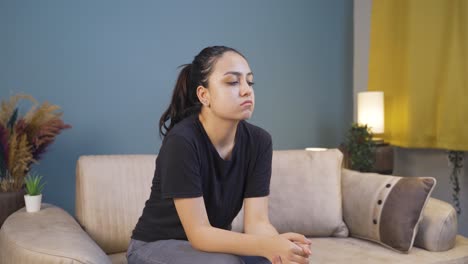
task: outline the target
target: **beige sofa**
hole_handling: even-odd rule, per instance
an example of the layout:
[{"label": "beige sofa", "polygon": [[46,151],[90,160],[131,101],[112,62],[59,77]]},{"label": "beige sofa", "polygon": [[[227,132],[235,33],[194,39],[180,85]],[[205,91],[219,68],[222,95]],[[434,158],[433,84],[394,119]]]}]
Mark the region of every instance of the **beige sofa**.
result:
[{"label": "beige sofa", "polygon": [[[148,197],[155,167],[155,155],[104,155],[102,156],[83,156],[78,159],[76,170],[76,220],[62,209],[50,204],[43,204],[41,211],[36,213],[26,213],[24,208],[11,215],[5,222],[0,232],[0,264],[41,263],[126,263],[125,254],[130,238],[131,233]],[[283,231],[291,230],[320,234],[326,230],[328,223],[311,223],[315,230],[310,230],[310,219],[330,213],[340,216],[339,222],[332,224],[340,227],[331,231],[335,237],[312,237],[312,253],[309,263],[468,263],[468,239],[456,234],[457,227],[453,217],[455,212],[452,206],[444,202],[431,198],[425,208],[417,236],[415,247],[407,254],[398,253],[376,243],[357,238],[347,237],[349,231],[341,224],[347,215],[342,216],[341,205],[326,211],[330,206],[317,208],[331,199],[343,199],[348,205],[354,201],[349,201],[338,192],[338,197],[327,197],[331,193],[319,193],[321,200],[316,203],[305,193],[301,193],[302,200],[301,205],[292,200],[288,204],[284,204],[284,200],[291,199],[287,195],[295,195],[295,190],[284,191],[284,188],[293,188],[284,180],[288,177],[277,173],[290,171],[298,177],[305,177],[298,182],[312,183],[316,177],[319,181],[313,187],[318,192],[326,185],[338,185],[338,190],[342,190],[341,183],[333,180],[330,184],[323,182],[330,177],[326,173],[328,167],[337,171],[336,164],[341,164],[341,153],[336,150],[312,154],[306,151],[292,150],[290,151],[274,151],[270,206],[270,217],[274,226]],[[233,231],[242,231],[242,213],[233,221]],[[297,162],[308,163],[309,159],[317,165],[301,167]],[[309,203],[315,206],[306,212],[299,208]],[[304,168],[314,172],[306,176],[300,171]],[[424,247],[441,252],[432,252],[420,247]],[[306,220],[294,221],[302,218]]]}]

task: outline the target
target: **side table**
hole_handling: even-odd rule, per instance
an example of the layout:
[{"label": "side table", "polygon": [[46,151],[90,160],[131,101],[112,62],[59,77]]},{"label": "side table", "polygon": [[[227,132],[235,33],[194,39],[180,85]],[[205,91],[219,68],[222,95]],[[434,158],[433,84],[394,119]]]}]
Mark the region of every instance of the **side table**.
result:
[{"label": "side table", "polygon": [[374,165],[372,171],[381,174],[385,174],[389,175],[393,173],[394,163],[394,150],[393,146],[392,146],[387,143],[381,143],[383,144],[378,144],[376,145],[375,156],[375,160]]}]

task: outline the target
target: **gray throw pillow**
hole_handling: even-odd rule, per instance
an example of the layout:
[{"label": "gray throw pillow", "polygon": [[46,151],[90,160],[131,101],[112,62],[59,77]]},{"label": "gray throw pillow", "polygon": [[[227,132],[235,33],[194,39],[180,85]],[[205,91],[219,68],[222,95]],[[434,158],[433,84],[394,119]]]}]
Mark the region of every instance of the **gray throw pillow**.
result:
[{"label": "gray throw pillow", "polygon": [[376,242],[389,248],[402,253],[408,253],[413,246],[418,226],[422,218],[422,212],[436,184],[435,178],[429,177],[403,177],[382,175],[374,173],[363,173],[346,169],[343,169],[342,178],[343,204],[343,216],[351,236]]}]

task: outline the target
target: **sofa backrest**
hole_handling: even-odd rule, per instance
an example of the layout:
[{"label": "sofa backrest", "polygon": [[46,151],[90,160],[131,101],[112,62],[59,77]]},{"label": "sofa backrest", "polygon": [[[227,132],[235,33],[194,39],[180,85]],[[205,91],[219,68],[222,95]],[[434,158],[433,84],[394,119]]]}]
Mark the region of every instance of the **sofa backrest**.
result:
[{"label": "sofa backrest", "polygon": [[[117,253],[126,251],[132,231],[142,213],[144,205],[150,194],[152,181],[154,175],[156,155],[100,155],[96,156],[81,156],[77,162],[76,173],[76,217],[85,230],[107,254]],[[340,178],[342,153],[335,149],[325,151],[315,152],[300,150],[274,151],[272,165],[272,181],[270,185],[270,195],[269,212],[277,216],[269,218],[278,230],[296,231],[304,234],[326,236],[347,236],[347,230],[342,221],[341,194]],[[243,215],[239,214],[233,223],[233,230],[241,231]],[[280,217],[286,213],[290,217]],[[324,193],[328,194],[325,199]]]},{"label": "sofa backrest", "polygon": [[76,218],[86,231],[107,254],[117,253],[126,251],[130,240],[131,233],[142,211],[150,193],[151,183],[154,175],[156,155],[98,155],[94,156],[81,156],[77,162],[76,171]]},{"label": "sofa backrest", "polygon": [[[293,232],[302,234],[311,237],[347,237],[349,232],[343,220],[342,213],[341,175],[343,154],[337,149],[328,149],[324,151],[286,150],[277,150],[273,152],[269,200],[269,220],[279,233]],[[232,222],[232,230],[240,232],[244,231],[243,221],[244,213],[244,207]]]}]

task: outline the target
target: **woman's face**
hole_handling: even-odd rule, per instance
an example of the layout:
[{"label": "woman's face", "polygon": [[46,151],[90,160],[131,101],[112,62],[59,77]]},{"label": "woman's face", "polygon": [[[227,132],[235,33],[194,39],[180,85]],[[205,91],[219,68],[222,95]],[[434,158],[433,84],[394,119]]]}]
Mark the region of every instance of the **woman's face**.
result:
[{"label": "woman's face", "polygon": [[253,115],[255,100],[253,88],[253,75],[247,61],[241,56],[235,52],[227,51],[216,62],[212,72],[208,80],[208,89],[205,90],[207,98],[210,104],[210,110],[218,116],[225,119],[238,120],[242,120],[250,118]]}]

